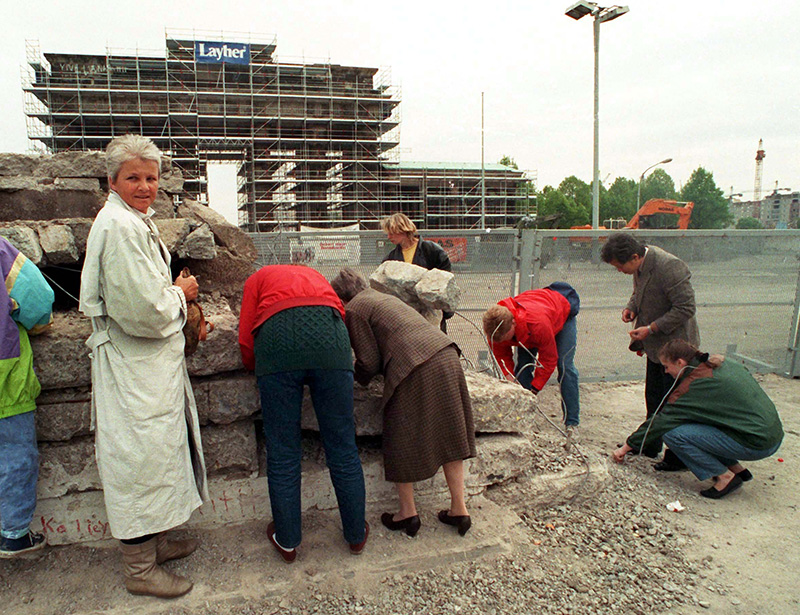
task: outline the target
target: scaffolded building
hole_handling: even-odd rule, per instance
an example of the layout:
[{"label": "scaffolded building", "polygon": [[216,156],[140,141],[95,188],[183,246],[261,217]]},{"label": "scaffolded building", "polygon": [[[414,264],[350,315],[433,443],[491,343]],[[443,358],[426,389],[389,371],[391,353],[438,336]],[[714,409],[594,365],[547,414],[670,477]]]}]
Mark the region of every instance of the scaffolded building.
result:
[{"label": "scaffolded building", "polygon": [[[113,137],[132,132],[148,136],[182,169],[188,195],[207,203],[207,166],[212,160],[238,163],[239,226],[259,231],[308,226],[336,227],[355,223],[373,229],[381,218],[396,211],[408,212],[424,226],[475,226],[474,205],[475,189],[458,182],[464,206],[460,208],[429,170],[423,169],[422,183],[416,181],[420,169],[408,167],[409,177],[403,180],[397,157],[399,138],[399,89],[390,84],[388,70],[276,59],[276,37],[167,30],[165,53],[109,49],[101,56],[41,52],[36,44],[27,44],[28,66],[23,78],[29,138],[47,152],[103,149]],[[501,212],[502,223],[515,216],[521,174],[515,171],[503,177],[511,183],[498,190],[490,187],[486,210]],[[429,185],[437,196],[431,201],[425,191]],[[454,168],[455,176],[464,176],[464,169]]]},{"label": "scaffolded building", "polygon": [[450,162],[400,162],[398,166],[401,182],[401,194],[404,206],[404,212],[424,228],[435,229],[479,228],[496,228],[513,225],[521,216],[535,214],[535,205],[530,193],[533,181],[528,173],[500,164],[481,164]]}]

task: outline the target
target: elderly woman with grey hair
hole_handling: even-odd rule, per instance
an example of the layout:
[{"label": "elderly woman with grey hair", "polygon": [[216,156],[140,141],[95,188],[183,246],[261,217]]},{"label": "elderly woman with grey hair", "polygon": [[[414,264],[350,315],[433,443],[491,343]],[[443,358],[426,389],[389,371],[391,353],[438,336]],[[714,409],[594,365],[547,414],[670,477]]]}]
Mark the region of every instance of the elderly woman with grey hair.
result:
[{"label": "elderly woman with grey hair", "polygon": [[91,350],[92,380],[92,421],[95,428],[96,454],[111,534],[121,542],[126,587],[130,593],[169,598],[183,595],[193,587],[191,582],[160,567],[162,562],[187,556],[197,548],[196,540],[168,540],[165,532],[187,521],[208,495],[197,412],[185,361],[183,327],[186,321],[187,303],[197,297],[198,285],[194,277],[178,277],[172,282],[169,254],[151,217],[158,189],[161,155],[153,141],[135,134],[115,138],[107,147],[107,164],[110,192],[89,233],[81,281],[80,310],[92,320],[93,333],[86,342]]},{"label": "elderly woman with grey hair", "polygon": [[365,280],[354,270],[346,268],[330,283],[345,305],[345,321],[355,355],[354,378],[364,386],[377,374],[384,375],[382,445],[386,480],[395,483],[400,502],[398,513],[383,513],[381,521],[389,530],[403,530],[409,536],[415,536],[421,525],[414,499],[413,483],[430,478],[442,467],[450,493],[450,507],[437,513],[440,522],[456,527],[462,537],[471,528],[471,520],[465,504],[463,460],[476,455],[474,428],[470,399],[457,348],[453,341],[412,308],[396,297],[368,289]]}]

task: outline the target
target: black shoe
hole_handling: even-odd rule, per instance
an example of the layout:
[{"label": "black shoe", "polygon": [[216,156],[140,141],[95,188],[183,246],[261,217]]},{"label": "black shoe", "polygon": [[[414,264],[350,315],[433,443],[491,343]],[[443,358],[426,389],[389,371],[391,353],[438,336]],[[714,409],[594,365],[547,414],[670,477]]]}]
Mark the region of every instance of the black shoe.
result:
[{"label": "black shoe", "polygon": [[450,516],[447,510],[441,510],[438,514],[439,521],[445,524],[457,527],[460,536],[464,536],[471,527],[471,517],[467,515],[465,516]]},{"label": "black shoe", "polygon": [[382,514],[381,519],[382,524],[388,529],[394,531],[404,530],[408,536],[413,537],[417,534],[421,526],[420,516],[416,515],[395,522],[391,513],[386,512]]},{"label": "black shoe", "polygon": [[737,473],[724,489],[718,490],[713,486],[700,492],[701,496],[712,499],[720,499],[731,493],[743,485],[743,480]]},{"label": "black shoe", "polygon": [[739,477],[741,478],[744,483],[753,479],[753,475],[752,474],[748,469],[745,469],[735,474]]},{"label": "black shoe", "polygon": [[658,471],[667,472],[672,472],[688,470],[686,466],[682,464],[674,464],[667,461],[661,461],[653,465],[654,470]]},{"label": "black shoe", "polygon": [[3,537],[0,541],[0,558],[9,559],[23,556],[40,550],[44,548],[46,544],[45,538],[43,534],[29,531],[27,534],[19,538],[13,539]]},{"label": "black shoe", "polygon": [[664,452],[664,456],[661,462],[659,462],[654,465],[654,469],[657,471],[674,472],[688,469],[684,463],[671,449],[667,448]]}]

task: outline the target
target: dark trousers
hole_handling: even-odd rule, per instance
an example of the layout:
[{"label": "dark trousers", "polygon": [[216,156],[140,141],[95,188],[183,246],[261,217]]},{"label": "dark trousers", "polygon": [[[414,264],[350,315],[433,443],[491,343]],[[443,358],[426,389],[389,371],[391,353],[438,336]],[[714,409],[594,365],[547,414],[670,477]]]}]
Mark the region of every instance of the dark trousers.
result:
[{"label": "dark trousers", "polygon": [[[645,386],[645,397],[647,413],[649,419],[657,410],[662,401],[674,383],[674,378],[665,372],[664,367],[660,364],[647,359],[647,364]],[[655,458],[661,451],[663,442],[659,439],[643,450],[642,454]]]},{"label": "dark trousers", "polygon": [[301,464],[303,453],[301,427],[301,414],[304,384],[309,387],[330,474],[337,500],[345,538],[349,544],[358,544],[365,539],[365,482],[355,438],[355,428],[353,414],[353,372],[345,369],[307,369],[281,372],[258,376],[267,456],[267,475],[270,500],[277,540],[286,549],[296,548],[301,543]]}]

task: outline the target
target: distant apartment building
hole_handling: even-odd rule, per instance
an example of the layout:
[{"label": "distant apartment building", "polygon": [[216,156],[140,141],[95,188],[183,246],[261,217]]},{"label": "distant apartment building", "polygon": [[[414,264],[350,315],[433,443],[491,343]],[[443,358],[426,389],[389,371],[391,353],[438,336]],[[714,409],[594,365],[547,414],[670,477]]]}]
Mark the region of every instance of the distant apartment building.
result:
[{"label": "distant apartment building", "polygon": [[207,203],[207,167],[210,162],[223,161],[237,164],[239,221],[243,228],[262,231],[303,226],[336,227],[357,223],[364,228],[376,228],[380,218],[397,211],[406,212],[424,228],[461,228],[510,225],[516,220],[526,178],[522,172],[499,165],[478,165],[430,163],[398,163],[400,89],[390,84],[388,71],[373,68],[277,59],[275,36],[234,36],[177,30],[167,31],[164,52],[107,49],[105,54],[87,55],[47,52],[42,54],[37,45],[28,44],[27,70],[23,83],[29,139],[46,152],[103,149],[113,137],[132,132],[150,137],[183,172],[187,195]]},{"label": "distant apartment building", "polygon": [[779,228],[798,228],[798,221],[800,217],[800,192],[784,192],[774,191],[759,201],[744,201],[732,203],[730,207],[735,222],[744,217],[751,217],[759,220],[765,228],[772,229]]}]

